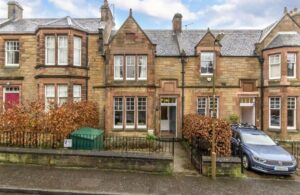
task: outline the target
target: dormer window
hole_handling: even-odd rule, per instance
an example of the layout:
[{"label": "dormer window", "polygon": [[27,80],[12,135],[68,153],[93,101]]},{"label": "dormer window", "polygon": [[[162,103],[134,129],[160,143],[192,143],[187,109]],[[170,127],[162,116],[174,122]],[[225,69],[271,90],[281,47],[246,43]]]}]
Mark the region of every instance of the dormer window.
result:
[{"label": "dormer window", "polygon": [[280,79],[281,77],[281,56],[280,54],[276,54],[274,55],[270,55],[269,58],[269,78],[272,79]]},{"label": "dormer window", "polygon": [[213,73],[213,66],[215,62],[214,61],[214,52],[202,52],[201,55],[201,75],[212,75]]},{"label": "dormer window", "polygon": [[294,53],[288,53],[287,56],[287,74],[288,78],[296,78],[296,54]]}]

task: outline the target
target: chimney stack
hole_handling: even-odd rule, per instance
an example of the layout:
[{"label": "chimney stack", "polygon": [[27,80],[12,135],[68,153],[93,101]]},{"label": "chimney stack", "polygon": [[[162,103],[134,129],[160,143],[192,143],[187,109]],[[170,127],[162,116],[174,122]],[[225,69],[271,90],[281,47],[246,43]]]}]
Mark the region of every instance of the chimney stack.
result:
[{"label": "chimney stack", "polygon": [[176,13],[173,18],[173,22],[172,20],[173,26],[173,32],[176,33],[181,33],[182,31],[182,16],[183,18],[182,14],[178,13]]},{"label": "chimney stack", "polygon": [[8,19],[16,19],[16,20],[24,18],[23,17],[23,9],[21,5],[16,1],[12,0],[10,0],[10,2],[9,0],[7,4],[8,6]]},{"label": "chimney stack", "polygon": [[300,10],[299,12],[298,8],[294,8],[291,14],[291,16],[295,21],[299,26],[300,24]]}]

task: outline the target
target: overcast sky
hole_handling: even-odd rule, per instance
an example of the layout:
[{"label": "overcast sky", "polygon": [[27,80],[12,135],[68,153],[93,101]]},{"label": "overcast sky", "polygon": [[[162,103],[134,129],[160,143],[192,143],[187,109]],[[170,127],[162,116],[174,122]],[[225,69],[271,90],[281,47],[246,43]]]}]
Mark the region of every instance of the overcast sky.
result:
[{"label": "overcast sky", "polygon": [[[171,20],[176,12],[182,13],[183,17],[183,25],[187,25],[187,29],[209,28],[227,29],[240,28],[264,28],[280,18],[283,14],[283,10],[286,5],[290,11],[296,7],[300,7],[300,0],[109,0],[116,19],[117,28],[121,25],[127,17],[129,8],[133,8],[133,14],[135,18],[144,29],[155,29],[159,28],[166,29],[171,29]],[[18,0],[24,9],[24,16],[27,18],[54,18],[67,16],[76,17],[100,17],[99,9],[104,0]],[[7,0],[0,0],[0,18],[7,17]]]}]

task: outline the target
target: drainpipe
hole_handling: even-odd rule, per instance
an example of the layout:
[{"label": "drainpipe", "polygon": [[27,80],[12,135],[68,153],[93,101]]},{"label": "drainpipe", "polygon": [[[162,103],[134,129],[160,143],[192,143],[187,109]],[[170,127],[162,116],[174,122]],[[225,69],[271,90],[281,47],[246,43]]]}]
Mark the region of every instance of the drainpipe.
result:
[{"label": "drainpipe", "polygon": [[184,50],[183,49],[181,53],[181,57],[182,73],[181,71],[182,75],[182,129],[184,125],[184,116],[185,100],[185,68],[186,58],[186,54]]},{"label": "drainpipe", "polygon": [[89,57],[88,53],[89,47],[89,42],[88,44],[89,40],[89,36],[88,38],[89,35],[86,35],[86,56],[85,60],[87,70],[86,68],[86,93],[85,91],[86,95],[85,93],[86,97],[86,101],[89,100],[88,97],[88,93],[89,87],[88,89],[89,85],[87,84],[89,84],[88,82],[89,78],[88,80],[89,74],[89,59],[88,55]]},{"label": "drainpipe", "polygon": [[259,59],[260,67],[260,80],[261,78],[260,87],[260,96],[261,94],[260,101],[260,113],[261,117],[260,122],[261,130],[265,130],[263,129],[264,121],[264,117],[263,113],[264,114],[263,110],[264,106],[264,79],[263,70],[264,60],[263,56],[259,56],[258,59]]}]

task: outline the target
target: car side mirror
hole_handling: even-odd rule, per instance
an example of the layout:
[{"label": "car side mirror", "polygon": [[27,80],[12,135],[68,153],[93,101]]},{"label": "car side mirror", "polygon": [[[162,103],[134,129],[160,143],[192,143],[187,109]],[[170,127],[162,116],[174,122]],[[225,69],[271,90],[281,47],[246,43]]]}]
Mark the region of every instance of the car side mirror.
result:
[{"label": "car side mirror", "polygon": [[279,145],[279,141],[277,140],[274,141],[276,145]]},{"label": "car side mirror", "polygon": [[237,139],[237,144],[240,145],[241,144],[241,140],[239,139]]}]

